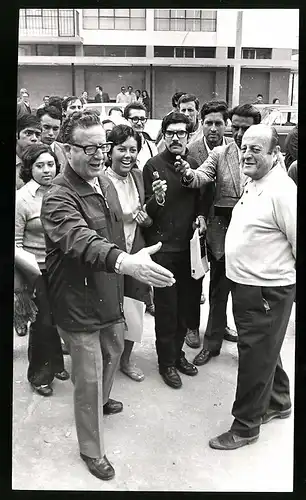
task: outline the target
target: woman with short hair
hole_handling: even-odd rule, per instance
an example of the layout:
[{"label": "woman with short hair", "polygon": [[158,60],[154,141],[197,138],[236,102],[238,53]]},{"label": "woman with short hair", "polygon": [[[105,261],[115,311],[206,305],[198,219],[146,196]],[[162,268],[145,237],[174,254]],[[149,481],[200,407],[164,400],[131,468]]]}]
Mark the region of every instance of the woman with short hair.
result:
[{"label": "woman with short hair", "polygon": [[[106,169],[105,173],[112,182],[117,192],[123,215],[123,219],[126,248],[127,253],[135,253],[145,246],[145,242],[142,232],[143,228],[151,225],[152,221],[145,211],[144,204],[144,188],[142,174],[136,164],[137,156],[141,148],[141,136],[128,125],[116,125],[108,136],[108,141],[112,143],[108,157],[110,166]],[[144,380],[144,374],[139,368],[131,364],[130,357],[135,342],[141,342],[144,313],[144,297],[148,290],[148,286],[128,276],[124,276],[124,312],[128,330],[125,334],[125,348],[120,360],[121,371],[134,380],[139,382]]]},{"label": "woman with short hair", "polygon": [[16,248],[22,248],[25,254],[34,254],[41,273],[35,283],[35,296],[34,301],[38,310],[36,317],[30,328],[28,350],[29,367],[27,375],[33,389],[42,396],[51,396],[53,392],[51,384],[55,377],[61,380],[66,380],[70,377],[64,366],[63,356],[60,339],[53,321],[48,298],[48,285],[45,261],[46,255],[44,234],[40,218],[42,199],[44,194],[50,186],[53,179],[59,172],[59,164],[56,156],[49,146],[42,144],[32,144],[22,154],[22,164],[19,175],[26,184],[16,192],[15,239]]}]

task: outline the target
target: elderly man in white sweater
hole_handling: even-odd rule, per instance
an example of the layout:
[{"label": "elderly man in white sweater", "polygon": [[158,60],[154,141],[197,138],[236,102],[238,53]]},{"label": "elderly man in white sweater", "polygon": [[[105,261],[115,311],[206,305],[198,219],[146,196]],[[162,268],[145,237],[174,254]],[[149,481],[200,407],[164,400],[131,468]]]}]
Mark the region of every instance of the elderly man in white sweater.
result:
[{"label": "elderly man in white sweater", "polygon": [[238,344],[239,360],[236,396],[232,411],[234,421],[230,430],[210,440],[210,447],[217,449],[235,449],[258,440],[261,425],[275,418],[287,418],[291,412],[291,403],[289,391],[289,381],[281,363],[280,352],[286,331],[295,295],[296,222],[297,188],[279,163],[279,151],[277,134],[274,128],[260,124],[251,126],[243,136],[241,150],[241,164],[243,173],[248,176],[242,197],[233,209],[231,221],[226,235],[225,246],[226,276],[231,282],[234,317],[238,332]]}]

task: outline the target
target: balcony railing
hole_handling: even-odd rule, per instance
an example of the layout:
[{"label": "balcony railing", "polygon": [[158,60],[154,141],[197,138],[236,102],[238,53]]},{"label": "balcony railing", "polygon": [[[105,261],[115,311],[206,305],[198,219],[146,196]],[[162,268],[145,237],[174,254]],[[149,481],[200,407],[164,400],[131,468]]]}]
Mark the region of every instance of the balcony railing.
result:
[{"label": "balcony railing", "polygon": [[79,35],[79,14],[77,10],[73,9],[20,9],[19,14],[19,36],[40,36],[63,37],[73,37]]}]

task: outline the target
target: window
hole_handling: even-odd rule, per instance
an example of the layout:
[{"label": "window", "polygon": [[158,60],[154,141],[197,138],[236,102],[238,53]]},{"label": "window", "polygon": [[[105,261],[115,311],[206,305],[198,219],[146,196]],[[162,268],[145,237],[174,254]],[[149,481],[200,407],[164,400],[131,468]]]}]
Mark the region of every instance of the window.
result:
[{"label": "window", "polygon": [[272,49],[270,48],[242,48],[242,58],[245,59],[271,59],[272,57]]},{"label": "window", "polygon": [[18,55],[23,56],[33,55],[32,54],[32,46],[30,45],[19,45],[18,48]]},{"label": "window", "polygon": [[155,46],[154,49],[154,57],[174,57],[174,47],[164,46]]},{"label": "window", "polygon": [[59,36],[75,36],[75,30],[74,9],[20,9],[19,22],[20,35],[36,35]]},{"label": "window", "polygon": [[200,10],[186,9],[188,10],[180,9],[155,9],[154,14],[154,29],[157,31],[199,31],[216,32],[216,25],[217,13],[216,11]]},{"label": "window", "polygon": [[227,58],[229,58],[234,59],[235,57],[235,47],[228,47],[227,54]]},{"label": "window", "polygon": [[146,57],[146,46],[108,46],[84,45],[84,56],[99,57]]},{"label": "window", "polygon": [[166,57],[187,58],[215,58],[216,47],[178,47],[154,46],[154,57]]},{"label": "window", "polygon": [[145,30],[146,26],[146,9],[83,9],[83,29],[118,30]]},{"label": "window", "polygon": [[39,44],[37,45],[36,46],[36,55],[39,56],[56,56],[57,54],[57,47],[56,45],[46,44]]},{"label": "window", "polygon": [[195,58],[215,58],[216,54],[216,47],[196,47],[195,50]]},{"label": "window", "polygon": [[58,49],[59,56],[75,56],[75,46],[73,45],[60,45],[59,44]]}]

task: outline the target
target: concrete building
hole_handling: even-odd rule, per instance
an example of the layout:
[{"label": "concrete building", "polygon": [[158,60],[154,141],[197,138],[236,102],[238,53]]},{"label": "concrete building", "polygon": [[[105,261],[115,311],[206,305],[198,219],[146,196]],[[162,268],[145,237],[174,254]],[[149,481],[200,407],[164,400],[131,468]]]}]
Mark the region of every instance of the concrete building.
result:
[{"label": "concrete building", "polygon": [[264,94],[264,102],[270,102],[277,96],[284,105],[292,102],[292,89],[296,84],[292,75],[298,72],[298,10],[280,9],[266,9],[262,10],[246,9],[242,11],[223,9],[212,10],[152,9],[20,9],[18,73],[18,89],[24,87],[29,90],[33,108],[40,104],[44,95],[80,95],[84,89],[93,97],[96,85],[101,85],[113,101],[123,85],[131,85],[136,89],[146,89],[152,99],[152,117],[160,118],[171,108],[171,96],[177,91],[184,91],[196,94],[202,102],[216,97],[228,100],[230,105],[255,100],[258,93]]}]

